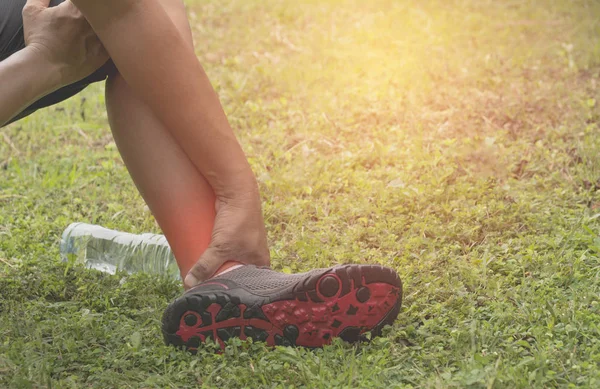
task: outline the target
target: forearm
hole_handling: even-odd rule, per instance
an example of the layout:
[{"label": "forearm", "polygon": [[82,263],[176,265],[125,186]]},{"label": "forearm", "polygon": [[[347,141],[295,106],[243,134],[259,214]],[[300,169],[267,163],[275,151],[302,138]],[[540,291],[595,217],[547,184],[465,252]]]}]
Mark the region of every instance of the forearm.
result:
[{"label": "forearm", "polygon": [[26,48],[14,54],[0,63],[0,127],[7,123],[24,109],[37,100],[47,94],[55,90],[59,84],[56,71],[47,65],[36,56],[35,52]]},{"label": "forearm", "polygon": [[121,73],[134,92],[146,102],[171,132],[195,165],[212,186],[218,196],[233,196],[236,192],[254,190],[256,183],[243,152],[230,127],[217,96],[193,51],[181,36],[157,0],[105,0],[101,2],[93,0],[73,0],[84,14],[100,38]]}]

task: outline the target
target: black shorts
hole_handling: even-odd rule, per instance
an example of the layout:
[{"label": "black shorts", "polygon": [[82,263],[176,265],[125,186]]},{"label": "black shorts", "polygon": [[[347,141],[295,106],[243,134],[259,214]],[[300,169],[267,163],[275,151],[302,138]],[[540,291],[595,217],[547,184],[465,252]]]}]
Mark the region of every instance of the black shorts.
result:
[{"label": "black shorts", "polygon": [[[0,0],[0,62],[25,47],[23,28],[22,10],[27,0]],[[10,121],[13,122],[22,118],[32,113],[41,108],[49,106],[65,100],[81,91],[91,83],[105,80],[109,75],[115,73],[116,69],[111,60],[91,75],[80,81],[62,88],[42,98],[24,110]],[[65,0],[51,0],[50,6],[56,6]]]}]

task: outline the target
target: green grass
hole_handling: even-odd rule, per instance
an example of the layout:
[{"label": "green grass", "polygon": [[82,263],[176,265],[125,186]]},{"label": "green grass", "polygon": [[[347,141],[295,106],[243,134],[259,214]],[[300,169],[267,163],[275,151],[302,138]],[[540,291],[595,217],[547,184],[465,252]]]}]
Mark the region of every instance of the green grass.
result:
[{"label": "green grass", "polygon": [[382,264],[397,269],[405,283],[405,304],[395,325],[373,343],[353,346],[337,342],[323,350],[269,349],[262,344],[234,342],[224,354],[214,354],[209,346],[195,357],[163,345],[159,327],[162,309],[182,291],[177,283],[144,275],[107,275],[63,263],[57,258],[60,232],[72,221],[84,221],[130,232],[159,231],[131,181],[112,141],[105,114],[101,84],[89,88],[81,95],[0,131],[0,388],[189,388],[194,387],[341,388],[461,388],[600,387],[600,104],[600,3],[594,0],[405,0],[337,0],[296,2],[289,0],[189,1],[198,55],[218,92],[260,182],[274,268],[293,272],[348,262]]}]

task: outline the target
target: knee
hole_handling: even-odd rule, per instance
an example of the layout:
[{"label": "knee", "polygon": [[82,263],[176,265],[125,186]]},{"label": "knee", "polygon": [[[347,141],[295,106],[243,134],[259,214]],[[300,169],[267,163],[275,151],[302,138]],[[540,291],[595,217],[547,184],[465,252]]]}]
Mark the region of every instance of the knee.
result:
[{"label": "knee", "polygon": [[187,17],[187,13],[185,5],[182,0],[160,0],[160,2],[167,14],[173,21],[178,28],[185,27],[189,25]]},{"label": "knee", "polygon": [[173,22],[183,37],[191,44],[193,44],[192,39],[192,35],[190,26],[188,21],[186,8],[184,2],[181,0],[161,0],[161,3],[167,14]]}]

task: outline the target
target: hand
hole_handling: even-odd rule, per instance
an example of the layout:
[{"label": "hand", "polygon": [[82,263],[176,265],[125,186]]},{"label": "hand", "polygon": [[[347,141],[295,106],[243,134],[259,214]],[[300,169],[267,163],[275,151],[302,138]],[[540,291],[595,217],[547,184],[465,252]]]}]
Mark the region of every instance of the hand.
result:
[{"label": "hand", "polygon": [[244,195],[233,198],[217,197],[216,204],[216,218],[210,245],[199,260],[189,272],[184,281],[184,286],[186,290],[213,276],[224,263],[231,261],[262,266],[270,266],[270,255],[266,238],[266,232],[261,209],[260,197],[257,189]]},{"label": "hand", "polygon": [[86,77],[102,66],[109,58],[108,54],[85,18],[72,2],[68,0],[55,7],[49,7],[50,0],[28,0],[23,10],[23,18],[26,49],[34,52],[53,69],[57,70],[57,88],[66,85],[76,82]]}]

